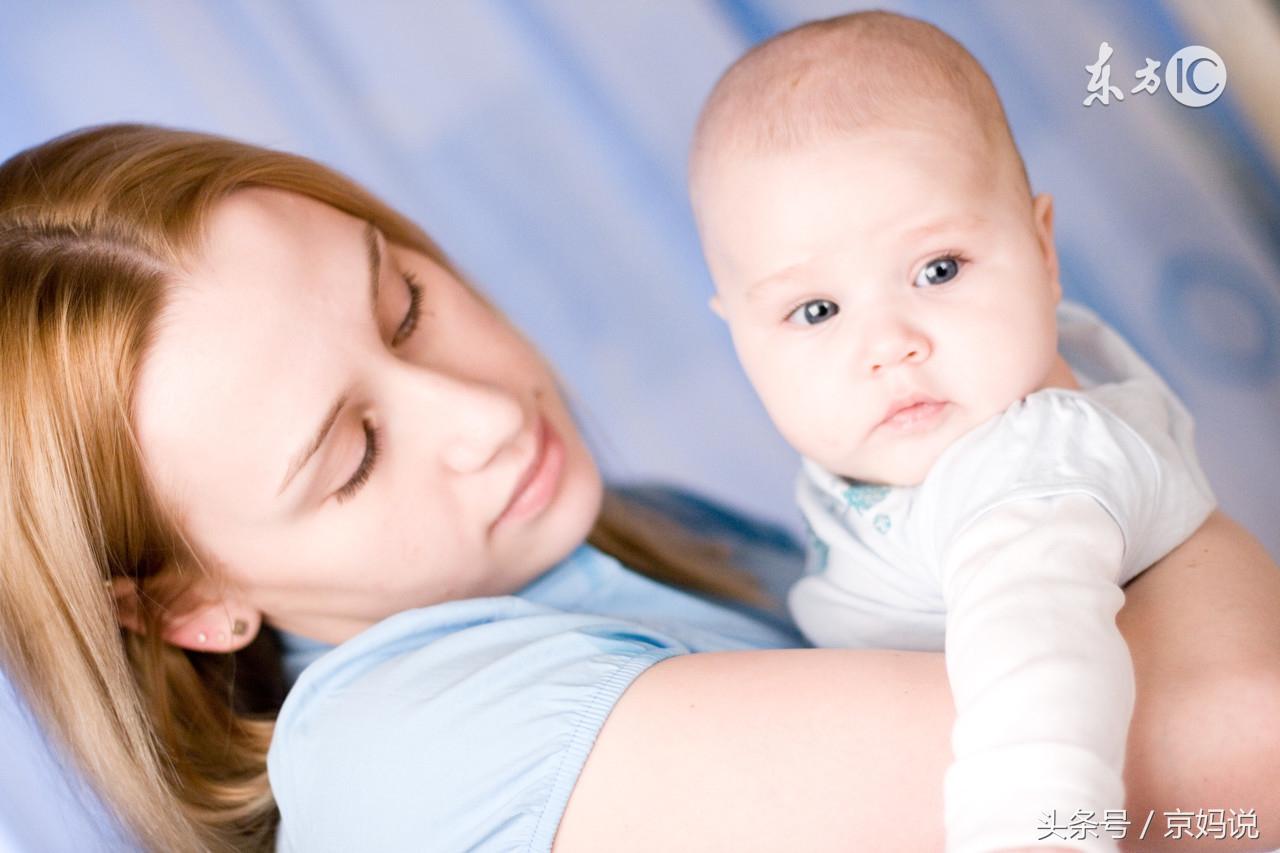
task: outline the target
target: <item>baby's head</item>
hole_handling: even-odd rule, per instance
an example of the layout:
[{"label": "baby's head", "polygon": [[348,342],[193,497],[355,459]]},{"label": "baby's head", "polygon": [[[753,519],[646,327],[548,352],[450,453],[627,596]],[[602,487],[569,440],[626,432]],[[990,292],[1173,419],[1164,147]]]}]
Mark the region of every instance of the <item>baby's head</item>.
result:
[{"label": "baby's head", "polygon": [[692,202],[717,295],[713,304],[728,323],[743,366],[780,431],[802,454],[845,477],[901,485],[920,483],[938,456],[958,437],[1036,389],[1057,383],[1065,367],[1057,356],[1054,311],[1060,296],[1049,196],[1034,199],[996,92],[981,66],[961,45],[928,23],[880,12],[865,12],[805,25],[755,47],[723,75],[702,111],[690,159]]}]

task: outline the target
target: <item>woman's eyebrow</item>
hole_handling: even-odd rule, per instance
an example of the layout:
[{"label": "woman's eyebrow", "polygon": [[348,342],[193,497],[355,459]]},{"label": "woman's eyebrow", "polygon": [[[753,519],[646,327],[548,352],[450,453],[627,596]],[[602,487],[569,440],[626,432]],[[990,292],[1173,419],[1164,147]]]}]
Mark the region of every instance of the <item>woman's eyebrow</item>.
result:
[{"label": "woman's eyebrow", "polygon": [[[292,480],[321,447],[348,398],[344,393],[330,407],[313,437],[293,458],[289,465],[276,496],[282,495]],[[363,232],[367,255],[370,281],[369,288],[371,312],[376,326],[379,287],[382,262],[382,254],[379,231],[372,222],[367,222]]]}]

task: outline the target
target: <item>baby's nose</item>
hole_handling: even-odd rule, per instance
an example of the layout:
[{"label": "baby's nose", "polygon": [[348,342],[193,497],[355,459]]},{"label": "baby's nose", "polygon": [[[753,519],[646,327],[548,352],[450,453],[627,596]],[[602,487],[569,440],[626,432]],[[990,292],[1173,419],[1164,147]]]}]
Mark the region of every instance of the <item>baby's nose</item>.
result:
[{"label": "baby's nose", "polygon": [[916,364],[925,361],[932,352],[927,337],[908,323],[892,320],[880,324],[876,330],[869,333],[869,342],[866,349],[865,358],[866,368],[870,374],[875,375],[888,368],[904,364]]}]

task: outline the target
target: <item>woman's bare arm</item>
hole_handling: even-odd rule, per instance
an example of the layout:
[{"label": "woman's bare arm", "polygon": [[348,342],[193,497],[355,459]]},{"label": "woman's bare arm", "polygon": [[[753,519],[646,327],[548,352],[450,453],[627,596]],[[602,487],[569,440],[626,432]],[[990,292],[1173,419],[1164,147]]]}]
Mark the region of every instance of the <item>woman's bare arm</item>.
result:
[{"label": "woman's bare arm", "polygon": [[[1126,604],[1116,619],[1129,644],[1135,665],[1137,697],[1128,746],[1126,775],[1131,819],[1144,820],[1148,811],[1156,811],[1153,828],[1166,811],[1217,808],[1256,809],[1261,841],[1219,843],[1217,850],[1275,849],[1280,846],[1280,641],[1280,571],[1251,534],[1218,512],[1188,541],[1126,587]],[[1196,850],[1196,844],[1184,838],[1174,841],[1157,835],[1152,844],[1128,846],[1135,850]]]},{"label": "woman's bare arm", "polygon": [[[942,658],[939,654],[825,649],[698,654],[669,659],[641,674],[614,708],[578,781],[556,839],[556,853],[601,850],[940,850],[942,846],[941,779],[951,755],[948,742],[953,711]],[[1137,677],[1137,700],[1126,769],[1131,849],[1249,850],[1247,842],[1163,838],[1163,811],[1207,808],[1256,809],[1260,851],[1280,847],[1280,738],[1274,732],[1280,715],[1280,573],[1249,534],[1217,514],[1190,540],[1130,585],[1118,622],[1132,649]],[[1145,846],[1132,843],[1150,809],[1156,812]]]}]

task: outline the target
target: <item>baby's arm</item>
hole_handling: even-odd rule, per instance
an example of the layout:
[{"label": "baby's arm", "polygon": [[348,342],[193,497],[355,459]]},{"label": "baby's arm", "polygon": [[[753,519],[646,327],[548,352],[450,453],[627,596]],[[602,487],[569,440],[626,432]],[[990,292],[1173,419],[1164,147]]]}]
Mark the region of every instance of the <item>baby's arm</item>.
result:
[{"label": "baby's arm", "polygon": [[[1078,809],[1100,821],[1106,811],[1124,807],[1122,775],[1125,741],[1134,701],[1133,671],[1128,649],[1114,621],[1125,597],[1118,585],[1124,544],[1119,528],[1099,503],[1081,494],[1046,499],[1010,502],[987,512],[954,539],[943,563],[943,580],[948,609],[946,659],[957,712],[952,742],[955,759],[944,780],[947,850],[953,853],[1025,847],[1048,834],[1042,827],[1066,824]],[[1060,848],[1115,851],[1117,845],[1105,832],[1080,840],[1051,839]]]}]

